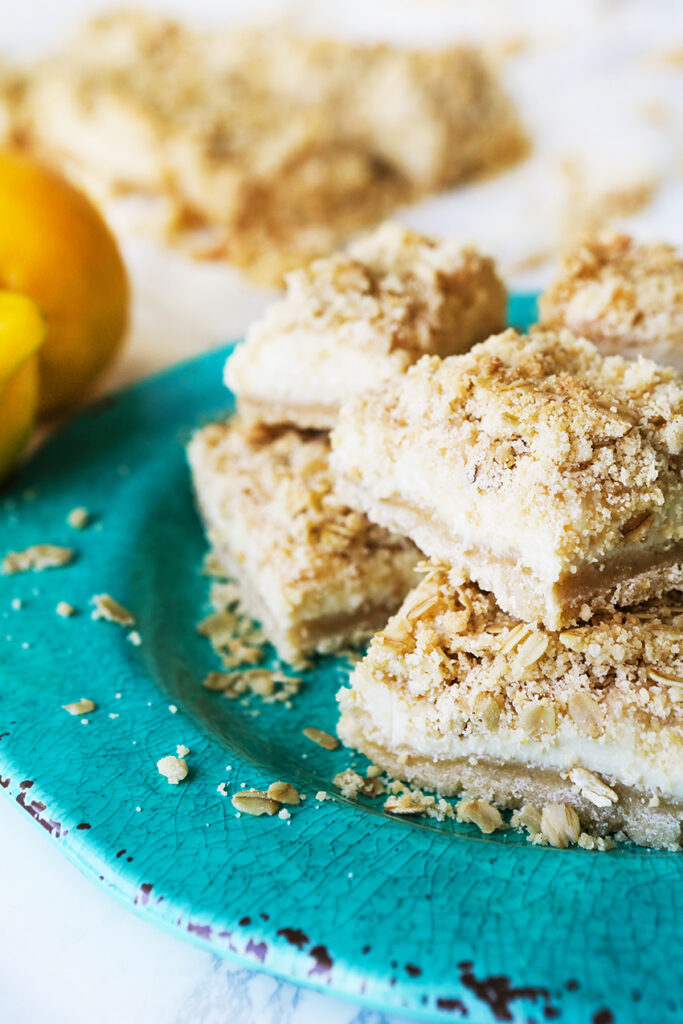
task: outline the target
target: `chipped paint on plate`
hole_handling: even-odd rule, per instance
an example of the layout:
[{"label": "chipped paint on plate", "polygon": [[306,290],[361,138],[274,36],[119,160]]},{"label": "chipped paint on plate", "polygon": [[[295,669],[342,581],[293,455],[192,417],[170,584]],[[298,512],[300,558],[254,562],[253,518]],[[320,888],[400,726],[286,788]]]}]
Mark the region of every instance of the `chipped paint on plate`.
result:
[{"label": "chipped paint on plate", "polygon": [[[45,542],[73,546],[78,556],[69,567],[0,578],[0,787],[79,867],[138,913],[197,944],[297,982],[426,1019],[464,1019],[470,1022],[552,1020],[583,1022],[679,1021],[683,1012],[682,859],[625,848],[606,855],[530,847],[515,833],[483,838],[472,825],[391,819],[378,801],[344,799],[330,783],[337,771],[364,760],[343,749],[329,752],[303,738],[302,729],[311,725],[334,732],[337,714],[334,694],[349,672],[341,659],[320,660],[290,707],[226,700],[200,686],[216,659],[194,626],[208,609],[208,579],[198,571],[206,546],[192,502],[183,446],[194,427],[230,410],[231,398],[220,384],[226,349],[174,368],[96,405],[67,427],[0,494],[0,533],[3,551]],[[240,816],[217,788],[263,787],[282,777],[308,795],[288,820]],[[90,618],[92,596],[107,591],[134,612],[142,644],[129,643],[127,628]],[[186,744],[189,779],[169,787],[154,763]],[[533,302],[520,296],[512,303],[511,322],[524,326],[533,314]],[[94,520],[85,531],[69,527],[66,516],[75,506],[87,506]],[[61,705],[83,697],[93,699],[97,709],[82,718],[68,716]],[[54,612],[58,601],[70,602],[78,614],[65,620]],[[323,803],[314,798],[320,789],[331,794]]]}]

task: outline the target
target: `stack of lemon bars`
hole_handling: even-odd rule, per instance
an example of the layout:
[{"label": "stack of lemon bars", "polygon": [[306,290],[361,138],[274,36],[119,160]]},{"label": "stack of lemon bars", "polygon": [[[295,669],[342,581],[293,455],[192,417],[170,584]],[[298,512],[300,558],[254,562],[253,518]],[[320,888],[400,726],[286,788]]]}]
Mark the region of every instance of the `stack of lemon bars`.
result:
[{"label": "stack of lemon bars", "polygon": [[188,449],[197,496],[213,547],[282,658],[292,663],[375,636],[340,694],[339,737],[397,780],[447,796],[465,796],[469,817],[486,831],[504,825],[499,811],[513,809],[511,822],[542,844],[606,846],[605,837],[629,838],[644,846],[679,849],[683,805],[683,378],[645,356],[683,352],[683,263],[668,246],[640,246],[616,234],[584,244],[568,255],[541,305],[541,320],[526,336],[504,327],[506,294],[492,261],[475,250],[428,238],[389,222],[339,253],[288,275],[286,295],[255,325],[228,361],[225,379],[237,397],[237,416],[197,432]]}]

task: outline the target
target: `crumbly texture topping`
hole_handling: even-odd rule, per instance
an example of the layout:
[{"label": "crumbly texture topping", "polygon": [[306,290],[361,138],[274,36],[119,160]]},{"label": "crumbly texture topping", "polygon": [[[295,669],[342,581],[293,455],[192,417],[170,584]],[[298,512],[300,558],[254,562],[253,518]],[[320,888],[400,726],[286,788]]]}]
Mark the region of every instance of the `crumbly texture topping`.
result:
[{"label": "crumbly texture topping", "polygon": [[51,544],[37,544],[20,551],[9,552],[2,560],[2,573],[11,574],[28,571],[41,571],[51,568],[57,568],[69,564],[75,557],[75,550]]},{"label": "crumbly texture topping", "polygon": [[56,614],[61,617],[66,618],[74,616],[77,610],[69,603],[65,601],[59,601],[56,607]]},{"label": "crumbly texture topping", "polygon": [[[627,235],[609,232],[585,240],[565,256],[556,278],[540,300],[541,325],[554,329],[564,327],[593,341],[603,352],[629,354],[661,352],[663,359],[669,349],[674,356],[683,345],[683,260],[674,248],[665,244],[638,244]],[[680,367],[683,358],[679,353],[675,363]]]},{"label": "crumbly texture topping", "polygon": [[[210,597],[214,611],[197,625],[197,630],[200,635],[207,637],[226,669],[234,669],[259,663],[264,658],[266,640],[260,627],[252,620],[243,607],[240,589],[233,581],[217,580],[212,583]],[[273,700],[286,700],[299,690],[301,680],[268,670],[245,670],[237,673],[212,672],[206,677],[203,684],[207,689],[218,690],[228,697],[239,697],[251,692],[269,702]],[[213,565],[214,553],[210,551],[205,561],[205,569],[210,564],[212,576],[223,576],[224,572],[218,559]]]},{"label": "crumbly texture topping", "polygon": [[271,429],[249,424],[235,417],[229,423],[209,425],[196,436],[189,449],[192,461],[192,445],[200,446],[205,468],[215,476],[215,486],[220,489],[220,504],[226,519],[239,524],[246,544],[254,537],[258,540],[249,556],[257,567],[278,573],[283,589],[298,589],[322,579],[354,577],[377,550],[399,554],[412,550],[412,545],[369,522],[367,518],[342,504],[335,494],[333,477],[329,462],[329,443],[326,436],[314,433],[300,433],[293,429]]},{"label": "crumbly texture topping", "polygon": [[[361,794],[368,797],[375,798],[386,792],[384,784],[380,778],[375,775],[370,775],[368,771],[364,777],[350,767],[335,776],[332,781],[334,786],[340,790],[343,796],[349,799],[354,799]],[[319,792],[316,798],[320,800],[328,797],[324,790],[322,797]]]},{"label": "crumbly texture topping", "polygon": [[94,608],[91,616],[93,620],[102,620],[115,623],[124,626],[131,626],[135,625],[135,619],[131,612],[107,593],[93,595],[92,601]]},{"label": "crumbly texture topping", "polygon": [[229,673],[211,671],[204,680],[202,685],[207,689],[220,692],[224,696],[230,699],[236,699],[250,694],[261,698],[264,703],[287,702],[300,691],[302,681],[300,677],[288,676],[272,669],[248,669]]},{"label": "crumbly texture topping", "polygon": [[[543,539],[564,562],[578,566],[626,544],[683,538],[683,489],[680,458],[683,451],[683,382],[675,372],[644,359],[634,362],[615,356],[603,358],[592,344],[567,332],[535,331],[526,337],[510,329],[473,348],[469,353],[444,359],[425,357],[382,391],[360,396],[346,404],[332,437],[337,471],[369,494],[368,504],[397,488],[400,499],[415,503],[433,502],[435,516],[448,517],[449,508],[439,506],[439,496],[464,491],[475,514],[479,506],[496,510],[495,525],[476,526],[481,541],[497,550],[500,524],[515,533]],[[413,483],[402,478],[404,465],[413,469]]]},{"label": "crumbly texture topping", "polygon": [[[585,626],[554,632],[516,621],[499,609],[493,597],[472,584],[461,584],[445,566],[427,565],[425,576],[384,630],[375,636],[364,661],[354,671],[388,683],[411,700],[423,696],[434,706],[434,727],[462,736],[479,732],[517,735],[521,743],[530,738],[551,740],[559,732],[589,739],[612,738],[624,727],[639,735],[646,749],[657,741],[660,759],[679,761],[683,747],[683,594],[674,591],[665,599],[618,612],[598,614]],[[606,806],[617,798],[613,790],[591,772],[574,768],[570,782],[596,806]]]},{"label": "crumbly texture topping", "polygon": [[[349,246],[349,251],[318,260],[287,275],[287,293],[284,299],[272,305],[261,320],[250,329],[245,345],[238,348],[228,362],[227,380],[240,399],[257,387],[260,400],[269,394],[268,355],[274,346],[288,346],[292,349],[292,393],[298,403],[314,405],[318,396],[325,393],[326,377],[339,378],[342,369],[336,363],[348,358],[349,350],[358,349],[368,355],[367,380],[359,379],[356,390],[377,384],[377,378],[401,371],[425,353],[447,355],[465,350],[503,327],[505,314],[505,289],[497,275],[492,260],[467,247],[418,234],[398,223],[388,222]],[[301,331],[316,335],[316,358],[308,374],[300,374],[295,365]],[[270,384],[274,398],[282,394],[281,359],[269,360],[277,376]]]},{"label": "crumbly texture topping", "polygon": [[[345,236],[378,219],[398,203],[509,163],[525,153],[527,144],[514,111],[477,49],[466,47],[421,51],[308,38],[257,30],[197,32],[167,18],[140,12],[124,12],[101,16],[83,31],[63,55],[32,70],[28,105],[37,142],[61,150],[114,187],[154,188],[225,229],[218,250],[260,279],[276,280],[282,272],[332,250]],[[142,159],[104,164],[91,149],[56,133],[47,115],[61,99],[60,118],[70,117],[81,129],[67,134],[73,139],[100,131],[99,110],[118,114],[121,150],[142,151]]]},{"label": "crumbly texture topping", "polygon": [[187,777],[188,773],[188,767],[186,762],[183,757],[172,755],[168,755],[157,761],[157,768],[160,774],[165,777],[170,785],[177,785]]},{"label": "crumbly texture topping", "polygon": [[443,798],[423,793],[421,789],[412,788],[395,779],[389,786],[391,794],[384,803],[384,810],[391,815],[402,817],[426,817],[441,821],[454,818],[456,813],[453,805]]}]

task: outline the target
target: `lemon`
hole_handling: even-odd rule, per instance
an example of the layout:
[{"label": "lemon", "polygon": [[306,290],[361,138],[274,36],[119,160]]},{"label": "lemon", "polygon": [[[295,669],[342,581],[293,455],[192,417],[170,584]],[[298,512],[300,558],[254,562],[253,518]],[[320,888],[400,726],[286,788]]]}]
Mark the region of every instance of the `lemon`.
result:
[{"label": "lemon", "polygon": [[6,291],[0,291],[0,479],[4,476],[16,461],[30,437],[36,416],[39,398],[39,351],[46,334],[45,321],[37,305],[30,299],[20,294]]},{"label": "lemon", "polygon": [[101,214],[87,197],[58,173],[24,154],[0,150],[0,287],[29,296],[39,304],[46,320],[46,337],[40,353],[40,378],[39,415],[48,416],[68,409],[87,392],[97,377],[117,353],[127,326],[130,296],[126,271],[116,242]]}]

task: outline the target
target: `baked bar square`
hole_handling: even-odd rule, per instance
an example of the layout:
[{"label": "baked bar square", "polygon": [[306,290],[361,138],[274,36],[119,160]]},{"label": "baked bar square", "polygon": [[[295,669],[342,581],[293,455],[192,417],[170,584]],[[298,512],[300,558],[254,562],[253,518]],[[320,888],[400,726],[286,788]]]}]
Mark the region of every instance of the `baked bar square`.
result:
[{"label": "baked bar square", "polygon": [[342,401],[401,372],[425,353],[447,355],[464,351],[504,326],[506,293],[491,260],[470,248],[420,235],[399,224],[388,222],[348,247],[348,251],[314,261],[309,266],[288,274],[286,298],[273,304],[262,319],[250,329],[245,344],[237,348],[226,364],[226,381],[237,396],[241,412],[269,423],[293,423],[299,427],[323,429],[334,426]]},{"label": "baked bar square", "polygon": [[662,601],[595,616],[589,624],[556,633],[521,622],[503,613],[492,596],[471,583],[461,584],[446,566],[426,565],[426,575],[383,631],[374,637],[366,656],[350,676],[350,689],[341,689],[339,736],[393,776],[447,796],[463,793],[502,808],[526,808],[522,821],[538,820],[544,807],[564,805],[574,809],[584,830],[601,835],[623,832],[642,845],[679,849],[683,816],[683,597],[676,592]]},{"label": "baked bar square", "polygon": [[290,429],[270,430],[233,418],[230,422],[212,424],[194,434],[188,449],[197,500],[212,544],[227,576],[235,578],[240,584],[244,606],[262,625],[265,633],[283,659],[296,665],[314,652],[328,652],[365,639],[386,622],[415,581],[416,549],[408,541],[390,535],[341,503],[334,494],[327,437],[312,433],[303,434]]},{"label": "baked bar square", "polygon": [[333,438],[333,461],[342,498],[378,523],[413,540],[424,552],[453,566],[495,595],[502,609],[520,618],[556,629],[590,617],[596,610],[641,602],[683,585],[683,381],[674,371],[647,360],[629,361],[617,356],[603,357],[591,343],[565,332],[536,331],[526,337],[508,329],[460,357],[426,357],[383,389],[356,397],[343,407]]},{"label": "baked bar square", "polygon": [[62,163],[98,193],[124,190],[164,196],[174,237],[193,238],[186,228],[209,227],[204,250],[241,266],[256,280],[280,284],[285,272],[333,251],[354,233],[379,221],[397,207],[428,193],[503,167],[525,155],[529,146],[512,104],[478,49],[459,45],[436,51],[359,44],[258,29],[196,31],[169,18],[147,12],[119,11],[96,18],[58,55],[31,68],[28,104],[34,145]]},{"label": "baked bar square", "polygon": [[674,248],[665,244],[639,244],[627,235],[610,232],[585,241],[567,254],[561,264],[558,275],[539,301],[541,326],[553,329],[565,327],[593,342],[604,355],[615,354],[635,358],[640,354],[666,365],[672,365],[680,372],[683,368],[683,260]]}]

